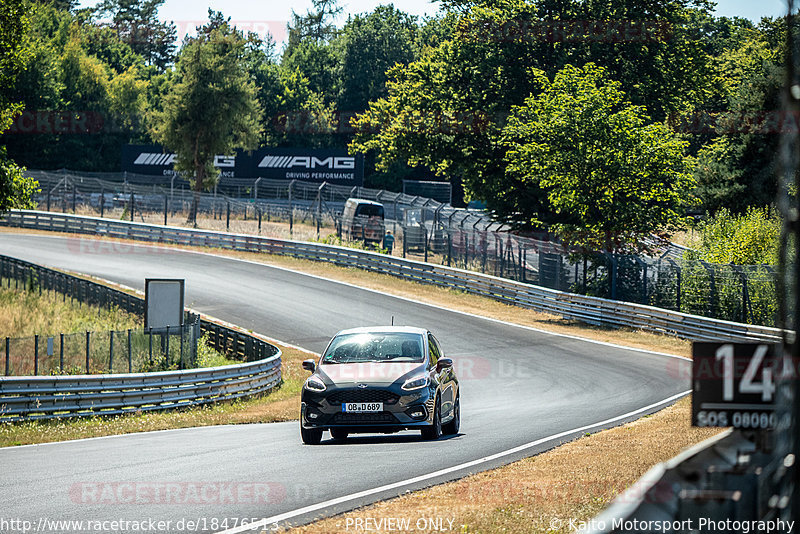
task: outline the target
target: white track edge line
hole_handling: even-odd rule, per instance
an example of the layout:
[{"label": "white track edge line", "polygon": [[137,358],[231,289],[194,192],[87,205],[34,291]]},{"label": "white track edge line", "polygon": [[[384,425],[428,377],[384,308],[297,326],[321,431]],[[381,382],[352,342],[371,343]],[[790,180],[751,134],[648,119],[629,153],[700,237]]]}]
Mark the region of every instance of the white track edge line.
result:
[{"label": "white track edge line", "polygon": [[432,479],[458,471],[493,461],[559,438],[625,419],[661,405],[674,401],[689,394],[692,390],[688,390],[650,405],[616,417],[592,424],[566,431],[540,439],[488,456],[412,478],[344,496],[301,508],[230,529],[218,532],[215,534],[236,534],[281,522],[294,517],[326,508],[364,497]]}]

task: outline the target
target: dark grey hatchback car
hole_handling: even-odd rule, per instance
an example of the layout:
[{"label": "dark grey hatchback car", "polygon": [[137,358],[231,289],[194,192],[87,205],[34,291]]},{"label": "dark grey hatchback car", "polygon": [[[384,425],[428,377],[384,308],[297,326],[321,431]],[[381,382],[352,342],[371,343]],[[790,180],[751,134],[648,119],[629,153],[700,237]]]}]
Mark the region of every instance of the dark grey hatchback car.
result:
[{"label": "dark grey hatchback car", "polygon": [[387,326],[347,329],[334,336],[317,364],[314,360],[303,361],[303,367],[312,372],[302,389],[300,423],[302,441],[307,444],[319,444],[325,430],[329,430],[334,440],[345,440],[350,433],[391,433],[409,429],[419,429],[424,439],[437,439],[443,434],[457,434],[460,427],[460,391],[452,360],[444,356],[437,340],[428,330],[420,328]]}]

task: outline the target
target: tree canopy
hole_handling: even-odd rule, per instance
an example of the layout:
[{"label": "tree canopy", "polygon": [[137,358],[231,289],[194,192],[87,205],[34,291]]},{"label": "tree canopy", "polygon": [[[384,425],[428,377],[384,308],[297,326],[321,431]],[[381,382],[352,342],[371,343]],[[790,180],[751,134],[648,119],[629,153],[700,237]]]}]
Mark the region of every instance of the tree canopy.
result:
[{"label": "tree canopy", "polygon": [[[229,153],[237,148],[251,149],[256,147],[260,130],[260,114],[255,85],[245,65],[246,40],[241,32],[231,27],[228,21],[221,18],[221,14],[209,11],[210,22],[181,48],[177,64],[177,81],[164,97],[163,109],[153,115],[153,136],[176,154],[176,170],[191,173],[195,192],[214,186],[219,173],[212,163],[216,155]],[[196,217],[196,201],[189,219]]]}]

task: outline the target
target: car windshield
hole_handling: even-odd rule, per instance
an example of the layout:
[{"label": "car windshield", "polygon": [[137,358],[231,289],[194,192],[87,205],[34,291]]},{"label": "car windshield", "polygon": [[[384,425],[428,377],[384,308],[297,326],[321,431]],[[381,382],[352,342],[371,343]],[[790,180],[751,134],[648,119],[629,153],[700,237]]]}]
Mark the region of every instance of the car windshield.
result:
[{"label": "car windshield", "polygon": [[321,363],[326,364],[373,362],[423,362],[423,338],[420,334],[390,332],[392,333],[358,333],[341,335],[334,338],[324,355]]}]

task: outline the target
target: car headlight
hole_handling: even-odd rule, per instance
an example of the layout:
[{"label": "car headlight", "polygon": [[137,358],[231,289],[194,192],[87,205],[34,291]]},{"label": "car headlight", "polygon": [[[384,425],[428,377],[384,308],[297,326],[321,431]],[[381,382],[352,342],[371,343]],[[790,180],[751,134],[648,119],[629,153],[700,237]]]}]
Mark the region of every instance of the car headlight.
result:
[{"label": "car headlight", "polygon": [[312,376],[308,378],[305,384],[305,388],[312,391],[325,391],[326,387],[324,383],[318,378]]},{"label": "car headlight", "polygon": [[428,374],[420,374],[406,380],[402,387],[403,390],[413,390],[422,388],[428,385]]}]

